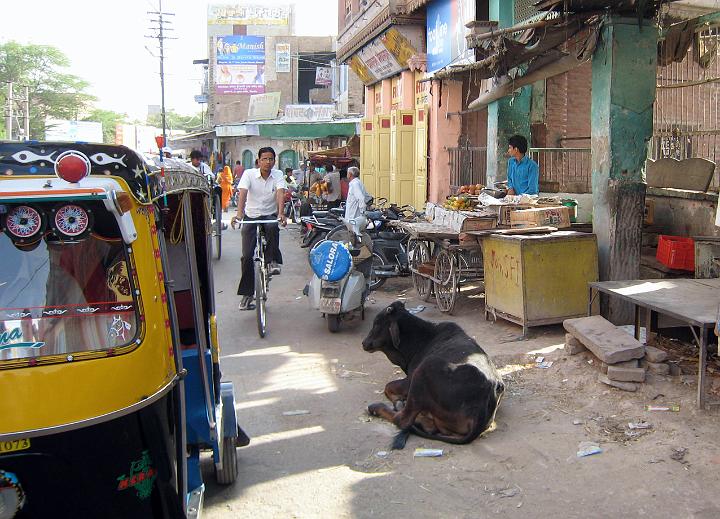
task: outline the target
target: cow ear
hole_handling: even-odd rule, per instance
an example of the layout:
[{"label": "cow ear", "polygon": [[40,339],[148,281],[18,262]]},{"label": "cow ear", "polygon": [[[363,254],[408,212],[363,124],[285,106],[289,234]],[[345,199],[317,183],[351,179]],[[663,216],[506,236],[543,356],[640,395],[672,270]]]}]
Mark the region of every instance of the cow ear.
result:
[{"label": "cow ear", "polygon": [[391,315],[393,312],[394,311],[394,307],[391,305],[386,308],[386,314]]},{"label": "cow ear", "polygon": [[399,348],[400,340],[400,332],[398,323],[394,320],[390,325],[389,329],[393,345],[396,349]]}]

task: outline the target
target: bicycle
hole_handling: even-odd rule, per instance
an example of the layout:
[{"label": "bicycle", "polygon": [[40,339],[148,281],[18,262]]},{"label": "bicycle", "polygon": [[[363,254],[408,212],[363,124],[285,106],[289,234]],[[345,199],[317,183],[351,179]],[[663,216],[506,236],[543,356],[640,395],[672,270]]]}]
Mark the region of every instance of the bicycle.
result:
[{"label": "bicycle", "polygon": [[264,338],[267,331],[267,317],[266,306],[270,275],[265,255],[267,244],[267,239],[265,235],[265,228],[262,224],[279,224],[278,220],[242,220],[236,223],[240,226],[246,224],[252,224],[256,225],[256,245],[253,258],[254,264],[254,279],[256,316],[259,338]]}]

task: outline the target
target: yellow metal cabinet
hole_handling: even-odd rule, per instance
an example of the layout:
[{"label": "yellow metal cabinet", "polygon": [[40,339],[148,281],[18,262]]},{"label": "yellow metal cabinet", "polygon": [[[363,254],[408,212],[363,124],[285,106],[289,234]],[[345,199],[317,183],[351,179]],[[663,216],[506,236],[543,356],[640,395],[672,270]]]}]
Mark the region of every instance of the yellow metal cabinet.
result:
[{"label": "yellow metal cabinet", "polygon": [[374,196],[376,200],[379,198],[385,198],[391,201],[390,196],[391,155],[391,132],[390,115],[376,115],[374,133],[375,137],[374,146],[374,159],[376,179],[376,193],[369,193]]},{"label": "yellow metal cabinet", "polygon": [[598,279],[597,243],[595,235],[570,231],[560,231],[544,235],[492,235],[483,240],[486,316],[500,317],[523,326],[523,334],[532,326],[560,323],[565,319],[587,315],[589,293],[587,284]]},{"label": "yellow metal cabinet", "polygon": [[393,110],[391,114],[391,160],[390,193],[389,201],[395,203],[399,206],[414,204],[415,164],[415,147],[416,143],[415,126],[415,110]]},{"label": "yellow metal cabinet", "polygon": [[374,123],[372,119],[363,119],[361,123],[360,145],[360,162],[361,180],[368,192],[374,196],[377,191],[374,147],[375,143]]}]

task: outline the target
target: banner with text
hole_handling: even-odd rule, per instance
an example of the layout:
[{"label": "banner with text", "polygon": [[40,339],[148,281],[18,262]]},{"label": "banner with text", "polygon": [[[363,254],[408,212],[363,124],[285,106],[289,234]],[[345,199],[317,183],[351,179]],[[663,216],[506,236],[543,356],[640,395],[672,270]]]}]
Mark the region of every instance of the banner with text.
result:
[{"label": "banner with text", "polygon": [[265,92],[265,36],[245,36],[239,35],[218,37],[216,44],[216,93],[221,94],[260,94]]},{"label": "banner with text", "polygon": [[285,109],[284,122],[300,122],[298,123],[308,122],[331,121],[335,108],[333,104],[317,105],[309,105],[286,105]]},{"label": "banner with text", "polygon": [[288,25],[290,16],[290,7],[286,5],[276,6],[258,5],[220,4],[212,4],[208,6],[207,21],[209,25],[221,24],[222,25]]},{"label": "banner with text", "polygon": [[277,118],[279,110],[281,96],[281,92],[269,92],[271,93],[260,94],[251,96],[248,112],[248,121],[259,120],[269,120]]},{"label": "banner with text", "polygon": [[417,52],[408,39],[397,28],[391,28],[382,35],[367,45],[350,59],[349,65],[358,76],[364,84],[368,84],[397,74],[407,68],[407,61]]},{"label": "banner with text", "polygon": [[466,35],[471,31],[464,26],[468,22],[475,19],[475,5],[474,0],[433,0],[427,7],[426,39],[427,43],[427,72],[434,72],[452,63],[457,64],[463,64],[474,61],[474,53],[467,50]]},{"label": "banner with text", "polygon": [[291,45],[284,43],[277,43],[276,46],[276,72],[281,73],[287,73],[291,72]]}]

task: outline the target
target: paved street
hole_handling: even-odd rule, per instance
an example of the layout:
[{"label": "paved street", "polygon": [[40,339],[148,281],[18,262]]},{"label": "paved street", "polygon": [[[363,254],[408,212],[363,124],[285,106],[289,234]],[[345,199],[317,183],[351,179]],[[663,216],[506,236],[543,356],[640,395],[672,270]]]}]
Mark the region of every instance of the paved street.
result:
[{"label": "paved street", "polygon": [[[340,334],[330,334],[319,314],[309,309],[301,291],[309,275],[305,250],[297,246],[297,228],[281,232],[285,262],[283,274],[271,283],[269,306],[269,335],[259,340],[253,312],[238,312],[236,291],[240,256],[239,231],[228,231],[223,238],[223,257],[215,266],[223,373],[235,383],[239,419],[253,441],[239,452],[239,475],[236,484],[224,488],[215,484],[209,459],[204,466],[209,487],[206,496],[206,517],[428,517],[613,517],[646,515],[653,517],[720,517],[717,468],[720,461],[715,412],[705,414],[694,411],[692,382],[653,380],[640,393],[624,393],[596,383],[597,371],[583,354],[568,358],[562,351],[563,336],[560,326],[535,329],[531,340],[519,340],[520,328],[506,323],[487,323],[482,320],[482,300],[476,292],[464,292],[455,318],[488,351],[504,374],[508,390],[498,413],[498,430],[466,446],[452,445],[411,437],[406,448],[381,458],[377,452],[387,450],[396,428],[378,419],[370,419],[364,412],[368,403],[383,400],[382,386],[399,375],[382,354],[363,353],[360,343],[377,311],[396,298],[407,298],[407,306],[418,306],[409,278],[391,281],[372,298],[366,322],[344,323]],[[628,421],[650,420],[655,428],[638,438],[628,439],[623,433]],[[648,413],[642,410],[646,402],[679,401],[681,413]],[[576,458],[578,443],[587,440],[599,441],[604,453],[586,458]],[[415,447],[444,448],[442,458],[412,458]],[[555,364],[548,370],[534,368],[529,352],[538,351]],[[431,302],[419,316],[433,320],[444,319]],[[689,449],[680,461],[671,458],[672,448]]]}]

